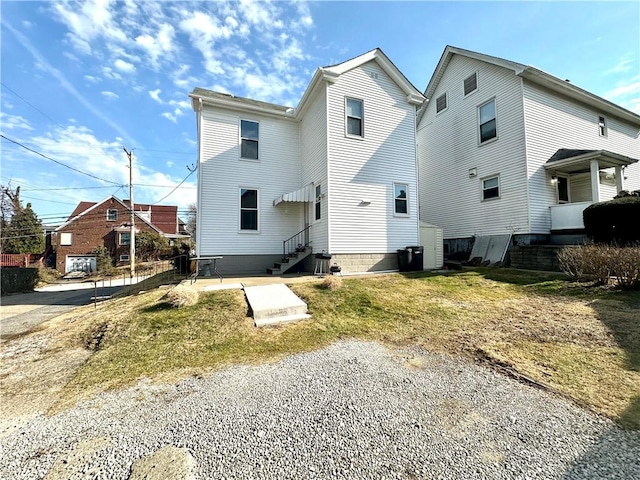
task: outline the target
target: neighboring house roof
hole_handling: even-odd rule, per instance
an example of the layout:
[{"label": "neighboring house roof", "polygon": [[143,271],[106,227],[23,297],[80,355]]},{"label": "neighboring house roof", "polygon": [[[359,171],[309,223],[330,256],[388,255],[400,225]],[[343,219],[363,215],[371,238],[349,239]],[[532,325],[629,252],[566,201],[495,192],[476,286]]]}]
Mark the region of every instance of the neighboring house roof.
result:
[{"label": "neighboring house roof", "polygon": [[[160,234],[173,235],[178,234],[177,213],[177,206],[164,206],[141,204],[134,203],[136,219],[145,223],[151,228]],[[112,199],[118,203],[126,210],[130,209],[128,200],[121,200],[112,195],[99,202],[91,202],[81,201],[71,214],[67,221],[53,231],[57,232],[95,210],[101,205]],[[149,209],[151,207],[151,216],[153,222],[149,221],[143,216]],[[168,221],[169,215],[173,215],[173,222]],[[155,221],[155,216],[159,216],[159,222]],[[162,230],[163,226],[167,230]]]},{"label": "neighboring house roof", "polygon": [[333,83],[343,74],[370,61],[375,61],[407,95],[407,102],[416,105],[421,105],[426,98],[411,83],[384,53],[381,49],[377,48],[366,53],[342,63],[330,66],[318,68],[314,74],[297,107],[293,108],[212,91],[196,87],[189,95],[192,100],[192,106],[195,111],[199,111],[201,104],[206,104],[278,116],[296,120],[300,119],[304,112],[309,99],[315,92],[322,79]]},{"label": "neighboring house roof", "polygon": [[[460,55],[512,70],[516,75],[573,99],[594,107],[605,113],[609,113],[628,121],[636,125],[640,125],[640,115],[630,111],[605,99],[578,87],[567,81],[556,77],[534,67],[504,59],[448,45],[445,49],[427,86],[424,94],[427,99],[432,98],[436,88],[453,56]],[[422,117],[423,108],[420,115]]]},{"label": "neighboring house roof", "polygon": [[593,158],[598,160],[599,168],[610,168],[618,166],[626,166],[638,162],[638,159],[633,158],[605,150],[588,150],[566,149],[559,149],[544,165],[545,170],[558,171],[569,173],[589,172],[590,168],[590,162]]}]

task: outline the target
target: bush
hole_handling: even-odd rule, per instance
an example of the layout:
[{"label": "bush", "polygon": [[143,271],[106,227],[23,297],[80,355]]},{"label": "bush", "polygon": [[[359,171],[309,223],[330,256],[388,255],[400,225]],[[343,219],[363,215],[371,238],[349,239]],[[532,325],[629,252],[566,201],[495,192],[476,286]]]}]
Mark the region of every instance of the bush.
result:
[{"label": "bush", "polygon": [[622,288],[640,289],[640,244],[623,246],[600,244],[588,244],[580,246],[572,246],[566,247],[559,252],[558,257],[560,269],[575,280],[593,279],[599,285],[607,285],[611,277],[615,277],[617,285]]},{"label": "bush", "polygon": [[640,218],[640,197],[636,196],[626,196],[609,201],[596,203],[586,208],[583,213],[583,219],[587,235],[595,242],[626,244],[640,241],[640,223],[637,218]]},{"label": "bush", "polygon": [[198,301],[199,294],[198,291],[191,287],[184,285],[178,285],[167,293],[166,297],[170,305],[176,308],[195,305]]},{"label": "bush", "polygon": [[53,283],[63,275],[55,269],[43,266],[39,266],[37,270],[38,272],[38,282],[41,283],[48,284]]},{"label": "bush", "polygon": [[103,274],[108,275],[115,273],[115,268],[113,263],[113,259],[107,247],[103,246],[99,246],[94,249],[93,253],[96,255],[96,265],[97,271]]},{"label": "bush", "polygon": [[325,289],[332,290],[336,290],[342,287],[342,278],[337,276],[332,275],[328,275],[330,276],[325,277],[324,281],[321,283],[321,287]]}]

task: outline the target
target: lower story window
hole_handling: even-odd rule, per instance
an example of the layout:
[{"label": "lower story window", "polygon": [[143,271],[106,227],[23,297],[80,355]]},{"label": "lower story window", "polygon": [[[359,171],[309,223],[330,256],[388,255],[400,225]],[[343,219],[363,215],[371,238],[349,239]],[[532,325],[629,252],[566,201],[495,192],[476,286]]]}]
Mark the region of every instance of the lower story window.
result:
[{"label": "lower story window", "polygon": [[557,183],[558,199],[559,203],[569,203],[569,180],[567,177],[559,176],[557,179]]},{"label": "lower story window", "polygon": [[483,200],[486,200],[495,198],[499,198],[500,194],[499,189],[499,176],[496,175],[492,177],[486,178],[482,180],[482,194]]},{"label": "lower story window", "polygon": [[119,244],[122,245],[130,245],[131,243],[131,233],[129,232],[121,232],[119,235]]},{"label": "lower story window", "polygon": [[408,185],[404,184],[394,184],[394,213],[398,215],[408,215]]},{"label": "lower story window", "polygon": [[258,231],[258,190],[256,189],[240,188],[240,230],[253,231]]},{"label": "lower story window", "polygon": [[130,260],[130,256],[127,254],[124,254],[120,255],[120,260],[121,262],[128,261]]}]

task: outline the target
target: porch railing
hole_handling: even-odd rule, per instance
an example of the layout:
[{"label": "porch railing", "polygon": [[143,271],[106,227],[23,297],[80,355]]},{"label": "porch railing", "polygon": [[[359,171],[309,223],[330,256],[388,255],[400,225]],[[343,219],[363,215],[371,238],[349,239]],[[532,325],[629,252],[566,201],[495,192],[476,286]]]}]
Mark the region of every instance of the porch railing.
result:
[{"label": "porch railing", "polygon": [[311,226],[311,224],[299,232],[287,239],[283,241],[283,259],[290,255],[294,255],[296,252],[304,250],[309,244],[309,233]]},{"label": "porch railing", "polygon": [[583,217],[583,210],[594,202],[586,202],[568,203],[550,206],[551,220],[551,230],[563,230],[582,229],[584,228]]}]

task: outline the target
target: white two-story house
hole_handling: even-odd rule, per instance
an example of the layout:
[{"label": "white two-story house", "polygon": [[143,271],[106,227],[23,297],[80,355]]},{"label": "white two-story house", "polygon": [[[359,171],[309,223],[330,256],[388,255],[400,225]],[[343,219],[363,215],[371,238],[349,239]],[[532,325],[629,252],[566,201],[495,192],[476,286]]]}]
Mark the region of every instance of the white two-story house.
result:
[{"label": "white two-story house", "polygon": [[[237,274],[269,271],[275,273],[313,268],[313,254],[331,254],[331,263],[338,263],[344,272],[356,272],[397,269],[396,250],[419,243],[416,132],[416,112],[425,99],[380,49],[376,49],[343,63],[318,69],[297,106],[291,108],[196,88],[190,95],[196,114],[199,164],[197,224],[197,257],[222,256],[217,265],[220,272]],[[289,256],[292,260],[284,265],[281,258]]]},{"label": "white two-story house", "polygon": [[458,48],[447,46],[425,91],[428,101],[419,113],[417,131],[421,220],[441,226],[444,232],[445,252],[468,251],[475,236],[512,234],[515,243],[564,242],[583,232],[582,212],[590,203],[611,199],[619,190],[640,190],[640,116],[578,87],[530,66]]}]

